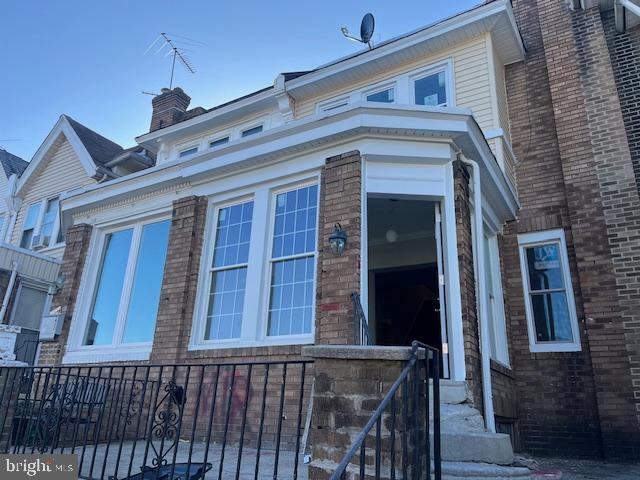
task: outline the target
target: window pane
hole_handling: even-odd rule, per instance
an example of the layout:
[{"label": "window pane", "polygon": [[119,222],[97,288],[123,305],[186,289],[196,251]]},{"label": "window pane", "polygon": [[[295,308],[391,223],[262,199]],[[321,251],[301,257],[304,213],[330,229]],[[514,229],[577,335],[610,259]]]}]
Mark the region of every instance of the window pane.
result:
[{"label": "window pane", "polygon": [[59,200],[60,199],[56,198],[48,200],[40,231],[40,235],[50,238],[46,242],[46,244],[51,244],[55,243],[57,239],[51,239],[51,237],[58,213],[59,207]]},{"label": "window pane", "polygon": [[198,149],[198,147],[193,147],[188,149],[187,149],[180,152],[179,155],[180,157],[184,157],[197,153]]},{"label": "window pane", "polygon": [[296,190],[276,195],[276,209],[274,235],[272,250],[272,258],[308,253],[314,252],[316,242],[310,242],[306,239],[316,237],[317,186],[313,185]]},{"label": "window pane", "polygon": [[554,341],[569,342],[573,341],[573,336],[571,330],[571,322],[565,292],[552,292],[554,293],[536,294],[531,295],[531,300],[536,332],[536,338],[537,342],[552,342]]},{"label": "window pane", "polygon": [[385,90],[367,95],[366,100],[370,102],[392,103],[394,100],[394,88],[390,88]]},{"label": "window pane", "polygon": [[18,298],[13,310],[11,321],[11,325],[17,325],[29,329],[39,331],[47,295],[46,291],[31,288],[23,285],[20,289]]},{"label": "window pane", "polygon": [[239,264],[247,263],[248,259],[253,208],[253,202],[247,202],[245,203],[223,208],[219,210],[214,251],[213,267],[215,268]]},{"label": "window pane", "polygon": [[445,72],[441,72],[425,77],[415,81],[415,101],[417,105],[438,106],[446,105],[447,101],[446,94],[446,79]]},{"label": "window pane", "polygon": [[30,248],[31,246],[32,239],[33,235],[33,230],[34,229],[24,230],[21,238],[20,245],[23,248]]},{"label": "window pane", "polygon": [[36,203],[38,204],[31,205],[28,210],[25,219],[23,226],[23,230],[32,229],[35,227],[37,220],[39,212],[40,207],[40,203]]},{"label": "window pane", "polygon": [[103,257],[97,284],[95,297],[84,340],[84,345],[103,345],[112,343],[115,325],[127,266],[133,231],[131,228],[106,235]]},{"label": "window pane", "polygon": [[564,288],[564,284],[560,257],[559,244],[555,243],[548,244],[526,248],[527,264],[531,291],[554,289],[560,289]]},{"label": "window pane", "polygon": [[246,137],[255,134],[262,132],[264,126],[260,125],[255,127],[242,131],[241,135],[242,137]]},{"label": "window pane", "polygon": [[229,142],[229,137],[224,137],[219,139],[211,141],[209,144],[210,149],[211,148],[214,148],[225,144]]},{"label": "window pane", "polygon": [[311,333],[311,316],[314,302],[313,283],[315,264],[312,257],[305,257],[296,259],[274,262],[272,268],[268,331],[269,336],[304,334]]},{"label": "window pane", "polygon": [[140,342],[149,342],[153,340],[162,283],[168,243],[170,226],[170,220],[145,225],[142,230],[142,234],[135,271],[131,297],[127,314],[123,338],[123,343]]},{"label": "window pane", "polygon": [[205,340],[217,340],[239,338],[241,333],[242,319],[246,280],[246,267],[213,272],[211,286],[205,334]]}]

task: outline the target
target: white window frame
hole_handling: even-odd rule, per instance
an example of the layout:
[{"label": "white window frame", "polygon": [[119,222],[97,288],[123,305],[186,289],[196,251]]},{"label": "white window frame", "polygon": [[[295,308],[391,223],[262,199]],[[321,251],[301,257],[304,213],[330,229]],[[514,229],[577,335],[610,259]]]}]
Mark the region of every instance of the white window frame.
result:
[{"label": "white window frame", "polygon": [[[258,187],[229,192],[210,197],[196,299],[196,304],[188,350],[200,350],[285,345],[313,344],[315,337],[315,301],[312,312],[312,328],[309,334],[281,336],[267,336],[269,297],[271,282],[271,256],[275,218],[275,203],[277,194],[317,184],[320,196],[320,176],[316,173],[297,176],[286,183],[280,180],[263,184]],[[248,265],[241,333],[241,339],[208,340],[204,339],[211,282],[210,272],[213,258],[218,217],[220,209],[249,201],[254,202]],[[314,254],[317,263],[319,226],[317,226]],[[316,265],[313,290],[316,290],[318,273]],[[318,210],[316,222],[318,222],[320,208],[318,196]]]},{"label": "white window frame", "polygon": [[[265,126],[264,122],[259,122],[257,123],[248,125],[244,125],[240,128],[238,136],[239,139],[249,138],[262,133],[265,131]],[[245,136],[244,133],[248,131],[259,127],[263,128],[262,129],[261,131],[250,134]]]},{"label": "white window frame", "polygon": [[[489,257],[485,267],[491,277],[493,289],[493,299],[487,297],[487,303],[488,310],[492,312],[490,320],[493,322],[493,340],[497,352],[491,352],[491,358],[498,363],[510,369],[509,352],[504,303],[504,297],[502,285],[502,278],[500,264],[500,258],[497,235],[488,233],[484,234],[487,244]],[[487,295],[491,294],[487,288]]]},{"label": "white window frame", "polygon": [[[121,339],[124,332],[127,310],[131,297],[131,292],[137,264],[143,227],[148,224],[171,220],[170,209],[164,208],[150,215],[146,214],[134,216],[128,221],[117,220],[95,226],[84,269],[77,305],[72,322],[67,351],[63,359],[63,363],[93,363],[120,360],[148,360],[153,344],[153,339],[148,342],[140,342],[122,343]],[[129,250],[129,260],[126,267],[123,290],[126,294],[121,294],[119,308],[117,314],[112,343],[108,345],[84,345],[84,339],[88,323],[88,319],[92,309],[107,235],[127,229],[133,229],[132,241]],[[132,254],[136,261],[131,263]]]},{"label": "white window frame", "polygon": [[316,112],[319,114],[329,112],[341,108],[348,106],[351,100],[349,95],[346,95],[320,102],[316,106]]},{"label": "white window frame", "polygon": [[[445,88],[447,99],[446,104],[430,107],[433,108],[440,108],[453,107],[456,105],[455,100],[453,84],[453,76],[452,59],[446,59],[446,60],[433,64],[425,68],[410,73],[409,77],[410,81],[409,84],[410,88],[409,97],[413,105],[418,105],[416,100],[415,83],[420,80],[444,71],[445,77]],[[429,107],[426,105],[419,105],[422,106]]]},{"label": "white window frame", "polygon": [[[563,228],[522,234],[518,234],[518,241],[522,281],[528,329],[530,352],[573,352],[581,350],[580,335],[573,290],[565,236]],[[531,300],[528,268],[526,254],[526,248],[542,245],[557,242],[559,250],[562,272],[573,341],[569,342],[537,342],[537,338]]]},{"label": "white window frame", "polygon": [[[361,97],[362,101],[374,104],[377,103],[381,103],[392,104],[397,103],[397,97],[398,95],[396,82],[387,82],[387,83],[373,87],[363,91]],[[393,102],[382,102],[368,101],[367,97],[387,90],[391,90],[393,93]]]},{"label": "white window frame", "polygon": [[[200,149],[199,148],[199,144],[195,144],[189,146],[180,148],[178,151],[178,158],[187,158],[198,153]],[[195,151],[190,153],[186,153],[193,149],[195,149]]]},{"label": "white window frame", "polygon": [[[206,140],[207,148],[211,150],[212,149],[217,149],[222,148],[230,143],[232,139],[231,136],[231,132],[226,132],[228,133],[220,134],[220,133],[212,137],[210,137]],[[222,139],[226,139],[226,142],[222,144],[215,146],[210,145],[214,142],[224,140]]]},{"label": "white window frame", "polygon": [[62,194],[58,194],[46,197],[37,202],[32,202],[26,209],[22,221],[22,225],[18,242],[18,246],[22,241],[22,237],[25,231],[24,227],[26,222],[28,212],[31,207],[35,205],[39,205],[39,209],[32,235],[31,244],[27,247],[23,247],[33,250],[33,239],[41,234],[41,230],[48,202],[55,199],[58,199],[58,213],[55,219],[50,238],[50,243],[39,251],[45,251],[63,246],[66,243],[57,241],[60,228],[61,227],[60,222],[61,218],[60,211],[60,199]]}]

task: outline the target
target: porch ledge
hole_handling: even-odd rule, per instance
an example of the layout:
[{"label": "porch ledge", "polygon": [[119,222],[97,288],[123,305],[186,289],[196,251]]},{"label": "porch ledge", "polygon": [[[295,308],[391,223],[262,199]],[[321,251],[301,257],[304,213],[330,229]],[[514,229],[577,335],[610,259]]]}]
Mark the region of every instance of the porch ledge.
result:
[{"label": "porch ledge", "polygon": [[368,346],[346,345],[315,345],[302,348],[302,355],[306,357],[317,358],[328,358],[352,360],[390,360],[388,361],[408,360],[411,356],[411,347]]}]

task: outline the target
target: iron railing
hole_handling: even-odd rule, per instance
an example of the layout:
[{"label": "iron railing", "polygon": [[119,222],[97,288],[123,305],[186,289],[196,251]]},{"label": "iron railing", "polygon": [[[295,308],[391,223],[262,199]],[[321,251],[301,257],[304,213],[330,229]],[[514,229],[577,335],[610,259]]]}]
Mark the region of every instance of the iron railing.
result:
[{"label": "iron railing", "polygon": [[354,308],[355,345],[369,345],[370,341],[370,334],[368,322],[362,306],[360,295],[356,292],[352,292],[351,297]]},{"label": "iron railing", "polygon": [[414,340],[410,359],[358,436],[332,475],[330,480],[383,478],[408,480],[429,479],[441,480],[440,407],[439,381],[440,373],[440,358],[438,350]]},{"label": "iron railing", "polygon": [[309,401],[312,395],[311,389],[312,363],[307,361],[158,366],[138,365],[30,367],[0,367],[0,453],[74,453],[78,455],[79,477],[89,479],[156,479],[243,478],[297,479],[307,448],[305,430],[309,428]]}]

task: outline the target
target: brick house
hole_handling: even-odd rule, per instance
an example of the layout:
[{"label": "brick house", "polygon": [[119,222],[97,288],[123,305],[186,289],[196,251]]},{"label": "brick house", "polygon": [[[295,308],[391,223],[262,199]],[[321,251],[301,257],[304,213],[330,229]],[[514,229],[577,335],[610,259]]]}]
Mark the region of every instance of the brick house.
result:
[{"label": "brick house", "polygon": [[[537,453],[632,459],[640,457],[638,338],[639,155],[638,88],[640,34],[630,7],[552,0],[496,0],[311,71],[279,74],[272,86],[208,110],[199,107],[189,110],[190,98],[181,88],[166,89],[154,99],[150,131],[136,138],[138,145],[156,156],[156,166],[71,192],[62,202],[62,222],[68,226],[62,268],[66,281],[52,302],[61,315],[60,336],[41,345],[41,364],[167,364],[301,359],[310,345],[406,345],[416,339],[441,350],[444,388],[483,415],[485,431],[497,442],[508,433],[515,448]],[[335,233],[347,234],[343,252],[333,252],[330,240]],[[352,293],[358,293],[368,328],[364,328]]]}]

